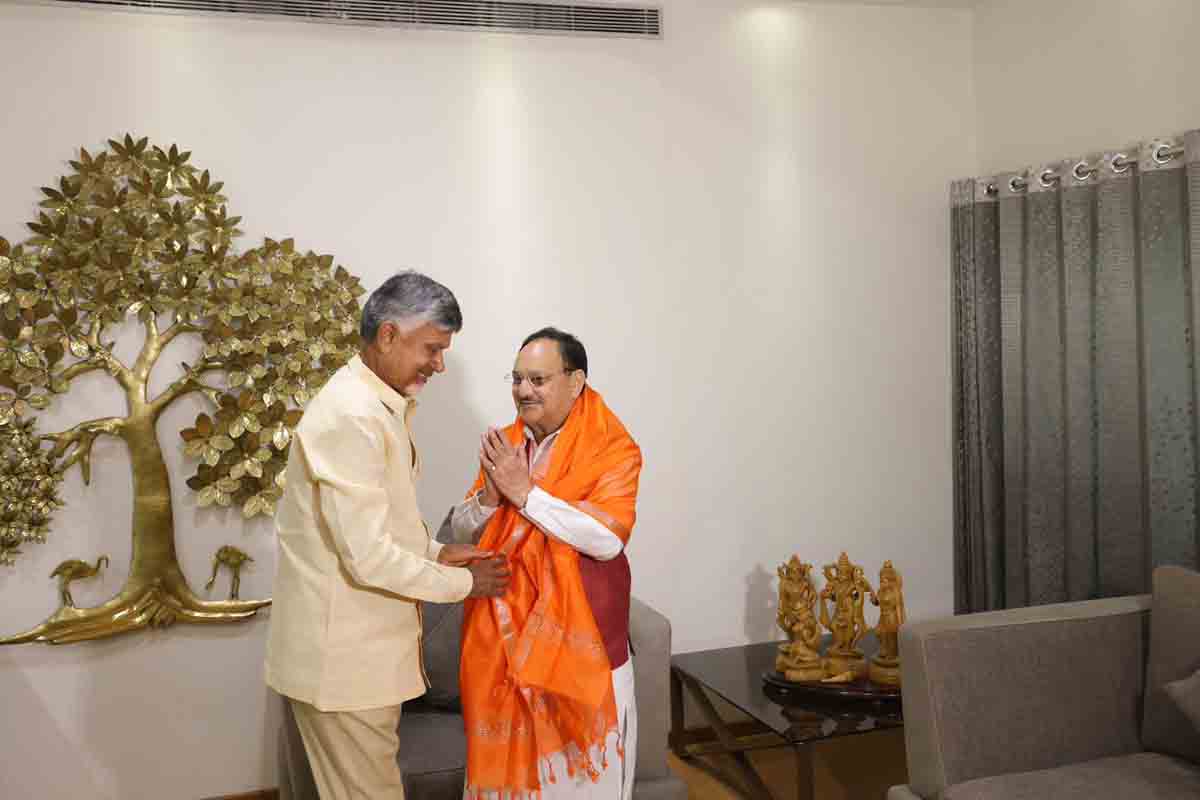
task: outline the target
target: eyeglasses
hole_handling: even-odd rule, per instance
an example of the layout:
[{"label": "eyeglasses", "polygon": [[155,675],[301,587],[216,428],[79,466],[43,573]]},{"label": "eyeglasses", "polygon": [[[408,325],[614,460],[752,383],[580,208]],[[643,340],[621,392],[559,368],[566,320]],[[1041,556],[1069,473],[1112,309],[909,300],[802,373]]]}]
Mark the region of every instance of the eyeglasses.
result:
[{"label": "eyeglasses", "polygon": [[527,380],[533,388],[537,389],[541,388],[557,375],[566,375],[575,370],[564,370],[560,372],[544,375],[537,375],[535,374],[527,375],[517,372],[506,373],[504,377],[505,382],[510,384],[514,388],[518,388],[521,384]]}]

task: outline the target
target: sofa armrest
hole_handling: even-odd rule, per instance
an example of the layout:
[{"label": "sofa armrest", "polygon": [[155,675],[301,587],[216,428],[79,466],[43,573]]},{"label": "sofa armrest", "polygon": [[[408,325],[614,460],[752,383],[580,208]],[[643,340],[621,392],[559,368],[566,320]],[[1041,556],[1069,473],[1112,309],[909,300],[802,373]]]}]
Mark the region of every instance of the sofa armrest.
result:
[{"label": "sofa armrest", "polygon": [[667,745],[670,715],[669,700],[669,678],[671,647],[671,627],[667,618],[634,596],[631,600],[629,628],[633,654],[635,689],[638,723],[636,780],[664,778],[672,775],[667,764]]},{"label": "sofa armrest", "polygon": [[906,746],[910,789],[922,798],[936,797],[949,786],[975,778],[1041,769],[1140,750],[1139,727],[1150,597],[1139,596],[1050,605],[958,616],[903,626],[900,635]]}]

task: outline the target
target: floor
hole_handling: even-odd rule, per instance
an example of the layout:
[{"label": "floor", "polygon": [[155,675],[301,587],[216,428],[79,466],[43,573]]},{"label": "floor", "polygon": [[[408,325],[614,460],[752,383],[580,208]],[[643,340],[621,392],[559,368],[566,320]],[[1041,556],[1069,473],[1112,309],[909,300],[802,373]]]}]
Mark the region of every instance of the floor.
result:
[{"label": "floor", "polygon": [[[906,783],[907,775],[904,760],[903,730],[896,729],[841,738],[813,745],[814,775],[814,800],[883,800],[889,786]],[[798,797],[791,752],[784,747],[754,752],[750,758],[777,800],[788,800]],[[670,754],[669,765],[688,783],[690,800],[742,800],[740,796],[700,769],[685,763]]]}]

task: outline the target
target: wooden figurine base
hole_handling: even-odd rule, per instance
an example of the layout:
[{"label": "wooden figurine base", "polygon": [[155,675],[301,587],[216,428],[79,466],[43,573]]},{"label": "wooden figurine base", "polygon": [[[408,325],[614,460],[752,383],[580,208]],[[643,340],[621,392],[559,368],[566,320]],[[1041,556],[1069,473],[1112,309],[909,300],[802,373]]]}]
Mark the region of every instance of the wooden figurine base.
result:
[{"label": "wooden figurine base", "polygon": [[899,663],[894,664],[881,663],[873,659],[868,666],[868,677],[871,682],[879,685],[901,687],[901,672]]},{"label": "wooden figurine base", "polygon": [[780,672],[786,680],[793,682],[808,682],[819,681],[825,677],[825,670],[818,661],[815,665],[798,668],[791,668]]},{"label": "wooden figurine base", "polygon": [[824,668],[822,659],[812,649],[802,650],[799,656],[795,651],[799,649],[798,644],[789,642],[779,645],[775,663],[776,672],[792,681],[801,681],[820,680],[824,675]]},{"label": "wooden figurine base", "polygon": [[868,672],[866,659],[862,654],[844,655],[831,653],[825,657],[825,677],[833,677],[842,675],[850,672],[855,680],[866,677]]},{"label": "wooden figurine base", "polygon": [[807,702],[819,703],[831,700],[844,703],[899,704],[901,696],[900,687],[874,683],[865,676],[847,683],[832,683],[819,680],[811,681],[792,681],[779,672],[771,671],[763,674],[764,689],[768,691],[768,698],[783,705],[800,704]]}]

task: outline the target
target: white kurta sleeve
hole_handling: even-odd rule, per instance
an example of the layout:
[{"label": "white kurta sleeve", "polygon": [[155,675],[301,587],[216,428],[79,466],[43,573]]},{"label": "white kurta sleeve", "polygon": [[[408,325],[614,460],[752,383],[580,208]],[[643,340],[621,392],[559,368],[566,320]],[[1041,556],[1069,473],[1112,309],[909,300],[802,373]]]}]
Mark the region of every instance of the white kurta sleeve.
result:
[{"label": "white kurta sleeve", "polygon": [[477,492],[471,497],[454,507],[451,516],[451,529],[454,541],[459,543],[472,544],[477,542],[481,534],[483,527],[495,512],[496,508],[483,505],[480,501],[481,492]]},{"label": "white kurta sleeve", "polygon": [[601,561],[611,560],[621,553],[624,545],[618,536],[593,517],[535,486],[530,492],[521,513],[549,535],[569,545],[584,554]]}]

